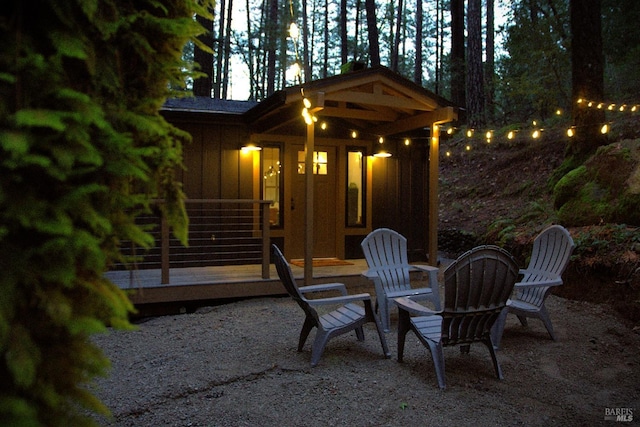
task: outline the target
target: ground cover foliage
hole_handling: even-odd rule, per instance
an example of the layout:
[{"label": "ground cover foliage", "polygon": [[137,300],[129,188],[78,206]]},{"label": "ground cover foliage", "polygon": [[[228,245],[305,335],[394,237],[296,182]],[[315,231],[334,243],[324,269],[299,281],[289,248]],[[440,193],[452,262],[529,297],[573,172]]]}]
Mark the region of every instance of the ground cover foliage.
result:
[{"label": "ground cover foliage", "polygon": [[134,224],[135,216],[151,208],[152,199],[161,198],[167,201],[161,208],[183,241],[187,224],[180,185],[174,181],[174,169],[181,166],[181,147],[190,137],[167,123],[157,112],[172,88],[183,86],[189,71],[182,68],[181,51],[184,44],[202,31],[192,17],[195,12],[206,13],[207,2],[191,0],[156,1],[152,0],[80,0],[65,2],[46,0],[5,4],[0,15],[0,289],[0,424],[16,426],[77,426],[91,423],[86,411],[108,411],[93,395],[90,385],[95,376],[104,374],[110,363],[88,337],[110,326],[129,328],[128,315],[134,309],[125,294],[102,276],[109,264],[120,257],[118,244],[126,239],[144,247],[152,242],[144,230]]},{"label": "ground cover foliage", "polygon": [[640,119],[636,114],[615,120],[608,138],[608,142],[582,163],[573,165],[574,160],[566,156],[567,136],[565,132],[567,123],[557,122],[546,128],[541,139],[531,139],[524,126],[518,137],[512,140],[500,136],[489,143],[481,138],[469,139],[460,134],[443,141],[442,149],[445,153],[441,162],[440,228],[439,237],[440,247],[452,257],[479,243],[494,243],[507,248],[524,264],[529,256],[534,238],[544,227],[557,222],[569,229],[577,246],[564,278],[566,285],[554,291],[559,295],[580,300],[611,303],[623,318],[639,327],[640,321],[640,189],[637,181],[640,174]]}]

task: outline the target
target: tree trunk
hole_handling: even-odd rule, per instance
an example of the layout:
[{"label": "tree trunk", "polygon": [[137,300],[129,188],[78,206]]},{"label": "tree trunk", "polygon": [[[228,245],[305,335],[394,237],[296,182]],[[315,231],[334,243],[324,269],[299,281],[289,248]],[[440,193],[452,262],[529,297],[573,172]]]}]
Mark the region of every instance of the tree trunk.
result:
[{"label": "tree trunk", "polygon": [[578,104],[576,100],[581,99],[589,101],[602,102],[604,97],[604,73],[601,26],[601,0],[570,0],[570,18],[572,37],[571,49],[572,69],[572,115],[577,134],[571,139],[568,148],[568,154],[581,158],[585,158],[600,146],[606,144],[607,138],[599,131],[605,120],[605,109],[591,108],[587,107],[585,102]]},{"label": "tree trunk", "polygon": [[341,0],[340,5],[340,16],[339,20],[340,32],[341,50],[340,48],[341,60],[341,65],[348,63],[348,50],[347,27],[347,0]]},{"label": "tree trunk", "polygon": [[251,23],[250,0],[246,0],[245,6],[246,10],[247,34],[247,63],[249,71],[249,83],[250,87],[249,92],[249,100],[256,100],[256,88],[254,71],[254,48],[252,40],[253,36],[252,27]]},{"label": "tree trunk", "polygon": [[370,62],[372,67],[380,65],[380,54],[378,33],[375,0],[365,0],[365,6],[368,30],[369,50]]},{"label": "tree trunk", "polygon": [[450,66],[451,80],[451,101],[456,105],[463,108],[466,108],[466,91],[465,68],[465,46],[464,23],[464,0],[451,0],[451,50]]},{"label": "tree trunk", "polygon": [[225,4],[225,0],[220,0],[220,10],[219,17],[220,15],[218,34],[216,41],[216,70],[213,82],[213,97],[217,99],[221,98],[222,71],[223,57],[223,44],[225,29],[225,12],[226,8]]},{"label": "tree trunk", "polygon": [[307,82],[311,80],[312,73],[311,69],[309,47],[309,28],[308,19],[307,0],[302,2],[303,9],[302,13],[303,21],[302,38],[303,36],[303,62],[304,82]]},{"label": "tree trunk", "polygon": [[422,74],[423,60],[422,56],[423,18],[423,0],[416,0],[416,26],[415,47],[416,51],[415,55],[414,72],[414,82],[422,87]]},{"label": "tree trunk", "polygon": [[[194,48],[194,60],[199,66],[201,72],[207,75],[194,80],[193,87],[193,94],[196,96],[212,97],[213,71],[213,53],[203,51],[196,45]],[[214,44],[213,37],[213,21],[207,19],[197,15],[196,19],[207,31],[207,32],[198,37],[201,42],[212,49]]]},{"label": "tree trunk", "polygon": [[467,21],[468,25],[467,64],[467,100],[468,122],[471,127],[480,127],[486,125],[485,111],[484,82],[482,60],[482,29],[481,8],[482,0],[469,0],[468,5],[468,14]]},{"label": "tree trunk", "polygon": [[231,30],[233,4],[233,0],[228,0],[227,16],[226,23],[226,28],[224,38],[224,54],[222,78],[222,86],[221,99],[227,99],[229,76],[230,49]]},{"label": "tree trunk", "polygon": [[[398,6],[396,16],[395,29],[395,33],[393,36],[392,50],[391,54],[390,67],[392,71],[398,72],[399,68],[399,55],[400,37],[402,25],[403,13],[403,0],[398,0]],[[392,19],[393,22],[393,16]]]},{"label": "tree trunk", "polygon": [[495,86],[495,64],[494,60],[495,52],[495,29],[494,22],[495,18],[494,9],[494,0],[487,0],[486,31],[486,55],[485,74],[486,102],[486,118],[489,123],[493,123],[495,114],[494,96]]},{"label": "tree trunk", "polygon": [[325,78],[328,76],[328,57],[329,35],[329,30],[328,26],[329,16],[329,5],[328,0],[325,0],[324,15],[324,49],[323,58],[322,77]]},{"label": "tree trunk", "polygon": [[266,26],[267,28],[267,81],[266,96],[272,95],[275,91],[276,71],[276,56],[277,54],[276,49],[278,37],[278,0],[268,0],[268,21]]}]

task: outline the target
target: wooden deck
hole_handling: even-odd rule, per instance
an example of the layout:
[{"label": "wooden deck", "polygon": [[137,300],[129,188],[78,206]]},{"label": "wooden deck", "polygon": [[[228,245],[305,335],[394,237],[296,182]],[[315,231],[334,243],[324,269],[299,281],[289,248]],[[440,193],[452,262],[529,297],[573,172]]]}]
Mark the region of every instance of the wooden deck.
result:
[{"label": "wooden deck", "polygon": [[[221,300],[263,296],[286,295],[285,290],[278,277],[273,263],[270,267],[270,279],[262,279],[262,265],[179,268],[170,269],[170,284],[161,284],[161,270],[111,271],[106,273],[106,277],[129,294],[131,300],[136,306],[150,304],[198,302],[205,300]],[[374,292],[372,283],[360,275],[367,269],[366,261],[362,259],[349,260],[350,265],[319,267],[313,269],[314,283],[342,282],[346,284],[350,292]],[[303,268],[292,265],[292,272],[300,284],[304,273]]]}]

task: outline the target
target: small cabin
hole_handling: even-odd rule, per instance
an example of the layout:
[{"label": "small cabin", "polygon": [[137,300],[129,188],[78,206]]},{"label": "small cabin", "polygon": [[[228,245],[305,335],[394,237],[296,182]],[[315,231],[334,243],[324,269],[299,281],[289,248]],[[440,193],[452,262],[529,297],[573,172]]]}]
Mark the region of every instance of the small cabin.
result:
[{"label": "small cabin", "polygon": [[[239,209],[254,213],[246,221],[254,232],[267,223],[269,241],[279,244],[288,259],[317,258],[355,259],[363,257],[359,243],[372,230],[381,227],[392,228],[407,237],[410,261],[427,261],[437,225],[437,192],[430,191],[430,186],[437,185],[437,125],[455,120],[457,112],[450,102],[384,67],[374,67],[329,77],[280,90],[261,102],[232,101],[193,97],[167,100],[161,112],[170,123],[192,135],[192,143],[183,148],[185,169],[177,172],[189,201],[187,207],[206,210],[207,203],[214,204],[229,215]],[[242,245],[242,238],[234,234],[240,230],[240,225],[190,212],[190,247],[207,246],[208,254],[223,250],[211,246],[228,234],[235,245]],[[236,264],[249,263],[249,258],[236,255]],[[306,214],[311,205],[312,215]]]}]

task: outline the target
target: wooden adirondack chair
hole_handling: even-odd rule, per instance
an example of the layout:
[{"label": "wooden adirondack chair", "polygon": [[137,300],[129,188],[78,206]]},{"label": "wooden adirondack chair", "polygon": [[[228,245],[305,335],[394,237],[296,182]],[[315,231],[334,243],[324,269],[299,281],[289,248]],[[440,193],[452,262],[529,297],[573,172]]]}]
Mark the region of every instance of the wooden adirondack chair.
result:
[{"label": "wooden adirondack chair", "polygon": [[[328,340],[334,337],[354,330],[358,340],[363,342],[364,338],[363,324],[370,322],[375,323],[385,357],[389,358],[390,354],[380,322],[374,312],[370,295],[365,293],[353,295],[348,295],[344,284],[340,283],[321,284],[302,287],[297,286],[290,267],[282,253],[276,245],[272,245],[272,250],[277,271],[280,279],[289,294],[303,310],[306,316],[299,338],[298,351],[301,352],[311,330],[315,327],[317,328],[315,339],[312,348],[311,367],[317,366]],[[310,292],[338,291],[342,296],[314,299],[308,299],[304,296]],[[315,307],[324,305],[339,305],[340,307],[324,315],[319,315]]]},{"label": "wooden adirondack chair", "polygon": [[476,342],[484,343],[489,350],[497,377],[502,380],[503,376],[492,342],[491,331],[493,325],[504,308],[518,276],[518,267],[512,256],[506,251],[498,247],[486,245],[477,247],[463,254],[444,271],[445,290],[444,301],[445,309],[440,312],[435,312],[415,302],[409,297],[397,298],[395,302],[399,308],[398,339],[398,361],[402,363],[406,335],[409,330],[413,331],[422,343],[430,349],[434,363],[438,383],[441,389],[446,388],[443,346],[461,345],[461,352],[469,353],[470,344]]},{"label": "wooden adirondack chair", "polygon": [[542,320],[551,338],[556,340],[551,320],[545,305],[545,301],[553,287],[563,285],[562,276],[568,264],[575,245],[568,231],[560,225],[553,225],[542,231],[534,241],[531,258],[527,268],[519,270],[522,277],[515,286],[514,294],[508,302],[505,310],[497,321],[493,332],[495,346],[499,348],[508,313],[516,314],[522,325],[527,327],[527,317],[533,317]]},{"label": "wooden adirondack chair", "polygon": [[[408,263],[406,238],[397,232],[386,228],[379,228],[367,235],[361,244],[369,269],[363,275],[373,281],[376,293],[376,309],[380,311],[380,316],[385,332],[390,331],[390,311],[394,306],[394,298],[406,296],[411,296],[415,299],[430,300],[433,304],[436,311],[441,309],[437,275],[439,268],[425,265],[412,265]],[[422,271],[428,273],[429,288],[411,288],[410,271]]]}]

